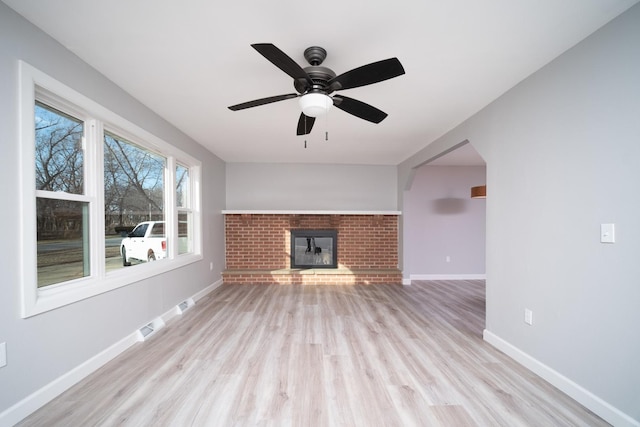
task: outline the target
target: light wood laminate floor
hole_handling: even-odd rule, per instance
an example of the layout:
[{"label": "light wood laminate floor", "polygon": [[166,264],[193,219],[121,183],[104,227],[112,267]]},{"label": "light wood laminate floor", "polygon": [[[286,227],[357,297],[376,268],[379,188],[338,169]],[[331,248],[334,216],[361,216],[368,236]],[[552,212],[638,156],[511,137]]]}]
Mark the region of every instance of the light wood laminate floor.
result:
[{"label": "light wood laminate floor", "polygon": [[22,422],[21,426],[354,426],[598,426],[609,424],[481,340],[485,316],[484,281],[421,281],[409,286],[321,286],[227,285],[219,287],[144,343],[137,344]]}]

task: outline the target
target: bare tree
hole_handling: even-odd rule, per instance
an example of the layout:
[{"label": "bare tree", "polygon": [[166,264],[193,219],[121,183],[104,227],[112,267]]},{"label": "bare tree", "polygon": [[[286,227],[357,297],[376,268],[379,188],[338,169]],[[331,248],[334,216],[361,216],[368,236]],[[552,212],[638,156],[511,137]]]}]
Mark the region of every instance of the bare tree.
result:
[{"label": "bare tree", "polygon": [[[164,174],[166,163],[165,158],[133,144],[113,134],[105,132],[104,139],[104,189],[105,225],[108,230],[116,226],[132,226],[144,220],[161,217],[164,209]],[[83,122],[55,109],[40,103],[36,103],[35,151],[36,189],[45,191],[84,194],[84,151],[82,145],[84,130]],[[38,198],[37,203],[38,233],[55,236],[72,229],[79,231],[82,224],[82,204],[55,198]]]},{"label": "bare tree", "polygon": [[36,142],[36,188],[40,190],[61,191],[80,195],[83,191],[83,153],[81,144],[83,132],[83,123],[37,105]]},{"label": "bare tree", "polygon": [[[82,122],[51,108],[38,103],[35,107],[36,122],[35,131],[35,169],[36,189],[40,190],[82,194],[84,190],[82,137],[84,132]],[[37,202],[37,228],[40,235],[48,235],[54,237],[71,232],[80,232],[81,222],[81,210],[76,202],[55,199],[39,198]]]},{"label": "bare tree", "polygon": [[142,220],[152,219],[152,215],[161,216],[164,204],[164,171],[166,162],[164,158],[123,140],[114,135],[106,133],[104,138],[105,178],[105,215],[110,215],[111,220],[107,223],[116,221],[119,226],[134,225]]}]

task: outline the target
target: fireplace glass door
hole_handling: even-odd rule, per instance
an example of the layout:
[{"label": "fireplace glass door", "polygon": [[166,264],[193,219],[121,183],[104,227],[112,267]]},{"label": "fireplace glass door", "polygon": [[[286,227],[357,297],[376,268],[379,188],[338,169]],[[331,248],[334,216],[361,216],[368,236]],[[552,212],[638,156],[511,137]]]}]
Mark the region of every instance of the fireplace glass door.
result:
[{"label": "fireplace glass door", "polygon": [[291,230],[291,268],[337,268],[337,234],[336,230]]}]

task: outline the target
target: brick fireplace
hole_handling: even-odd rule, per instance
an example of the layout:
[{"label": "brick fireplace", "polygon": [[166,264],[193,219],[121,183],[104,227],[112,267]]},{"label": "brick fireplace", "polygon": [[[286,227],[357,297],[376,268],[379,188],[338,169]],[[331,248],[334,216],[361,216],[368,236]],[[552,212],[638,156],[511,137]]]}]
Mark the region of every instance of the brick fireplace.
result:
[{"label": "brick fireplace", "polygon": [[[226,268],[222,275],[225,284],[297,284],[304,285],[337,284],[402,284],[402,275],[398,267],[398,212],[315,212],[224,211],[225,223]],[[291,230],[298,232],[306,230],[334,231],[337,238],[337,268],[291,268]]]}]

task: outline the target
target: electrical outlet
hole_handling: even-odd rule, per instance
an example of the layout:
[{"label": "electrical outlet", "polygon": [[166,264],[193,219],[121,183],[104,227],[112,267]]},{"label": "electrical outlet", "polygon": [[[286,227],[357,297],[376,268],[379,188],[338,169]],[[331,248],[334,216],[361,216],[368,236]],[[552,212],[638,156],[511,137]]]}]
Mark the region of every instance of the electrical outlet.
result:
[{"label": "electrical outlet", "polygon": [[213,262],[210,262],[210,271],[214,270],[213,269]]},{"label": "electrical outlet", "polygon": [[533,323],[533,315],[532,310],[525,308],[524,315],[524,320],[528,325],[532,325]]},{"label": "electrical outlet", "polygon": [[445,260],[448,264],[451,260],[450,256],[446,256]]},{"label": "electrical outlet", "polygon": [[7,362],[6,351],[6,342],[2,342],[4,343],[0,343],[0,367],[2,367],[6,366]]}]

